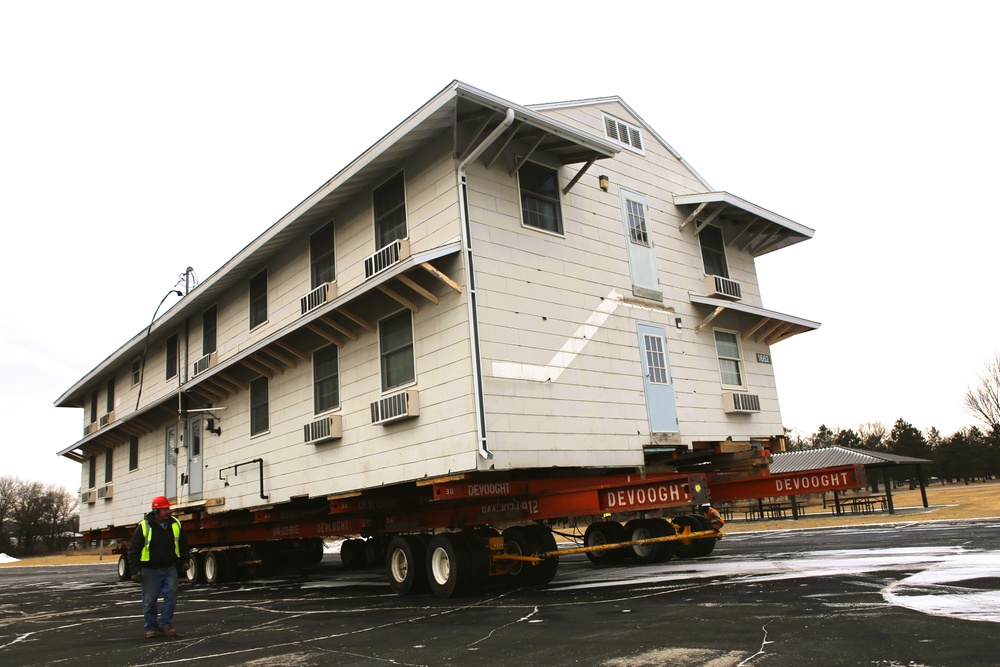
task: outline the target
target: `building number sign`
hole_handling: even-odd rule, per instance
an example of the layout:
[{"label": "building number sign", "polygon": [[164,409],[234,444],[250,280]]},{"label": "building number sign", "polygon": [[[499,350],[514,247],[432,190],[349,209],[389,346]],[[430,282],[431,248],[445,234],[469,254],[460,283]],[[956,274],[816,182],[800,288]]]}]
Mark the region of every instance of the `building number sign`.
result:
[{"label": "building number sign", "polygon": [[758,353],[756,354],[757,362],[760,363],[767,364],[771,364],[771,359],[770,354]]}]

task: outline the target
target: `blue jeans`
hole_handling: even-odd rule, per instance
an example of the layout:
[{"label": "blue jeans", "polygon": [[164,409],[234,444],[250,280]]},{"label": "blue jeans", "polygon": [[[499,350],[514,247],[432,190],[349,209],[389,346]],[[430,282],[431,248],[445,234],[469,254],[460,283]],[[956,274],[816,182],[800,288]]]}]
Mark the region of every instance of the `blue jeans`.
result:
[{"label": "blue jeans", "polygon": [[[177,598],[178,579],[176,567],[170,566],[166,568],[153,568],[145,567],[141,568],[142,578],[142,600],[144,620],[144,626],[146,630],[171,625]],[[157,599],[162,595],[163,601],[162,609],[157,619]]]}]

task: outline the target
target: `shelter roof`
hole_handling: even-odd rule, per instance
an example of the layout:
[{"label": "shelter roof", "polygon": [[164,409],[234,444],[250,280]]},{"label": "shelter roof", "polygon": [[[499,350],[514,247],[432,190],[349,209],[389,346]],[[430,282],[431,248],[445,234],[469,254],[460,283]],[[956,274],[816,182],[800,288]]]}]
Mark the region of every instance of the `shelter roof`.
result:
[{"label": "shelter roof", "polygon": [[930,460],[860,449],[855,449],[839,446],[791,452],[774,453],[769,472],[777,474],[804,471],[859,464],[869,467],[882,467],[900,465],[910,465],[932,463]]}]

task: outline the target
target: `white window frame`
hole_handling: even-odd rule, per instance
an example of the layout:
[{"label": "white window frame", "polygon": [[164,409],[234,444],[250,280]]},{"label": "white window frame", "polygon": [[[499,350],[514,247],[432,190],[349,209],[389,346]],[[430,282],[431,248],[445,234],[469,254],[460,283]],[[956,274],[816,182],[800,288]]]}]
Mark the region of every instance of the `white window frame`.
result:
[{"label": "white window frame", "polygon": [[[723,388],[738,389],[745,390],[747,386],[746,365],[744,361],[741,338],[739,332],[727,329],[715,328],[713,331],[713,343],[718,364],[720,382]],[[721,355],[719,349],[716,337],[716,332],[720,333],[731,334],[735,339],[738,352],[738,358]],[[722,364],[723,359],[731,361],[735,361],[738,365],[738,370],[740,377],[741,385],[726,384]]]},{"label": "white window frame", "polygon": [[380,222],[386,218],[385,214],[380,218],[376,216],[376,195],[377,191],[397,178],[401,179],[403,192],[403,201],[401,206],[403,213],[403,224],[406,233],[403,236],[393,240],[409,239],[410,223],[408,208],[407,185],[405,170],[400,169],[371,189],[373,235],[377,251],[389,244],[382,244],[379,226]]},{"label": "white window frame", "polygon": [[[333,221],[331,220],[317,228],[310,234],[309,239],[310,267],[310,279],[311,289],[315,289],[325,282],[336,282],[337,276],[336,239],[336,228]],[[313,239],[321,233],[328,225],[331,229],[331,236],[334,244],[329,249],[329,255],[332,259],[333,265],[333,277],[328,281],[318,281],[316,274],[316,265],[318,258],[313,255],[314,247]],[[327,255],[324,251],[323,256]],[[404,193],[405,191],[405,182],[404,184]]]},{"label": "white window frame", "polygon": [[[268,323],[269,314],[269,298],[270,278],[268,274],[268,268],[266,267],[251,276],[248,282],[248,322],[250,332]],[[263,299],[264,307],[263,319],[255,323],[253,321],[253,310],[255,301],[252,286],[254,281],[262,275],[264,276],[264,289],[262,297],[257,298]]]},{"label": "white window frame", "polygon": [[541,163],[528,160],[525,164],[545,169],[554,172],[556,180],[556,187],[558,203],[557,206],[559,229],[557,232],[533,225],[527,224],[524,218],[524,214],[522,194],[522,188],[520,184],[521,176],[519,169],[517,175],[518,208],[521,221],[521,227],[527,229],[561,238],[565,238],[565,218],[563,208],[563,194],[560,186],[562,181],[561,176],[560,169]]},{"label": "white window frame", "polygon": [[[266,434],[270,431],[270,379],[266,376],[261,375],[250,381],[248,391],[248,429],[251,438]],[[255,407],[254,402],[254,384],[261,380],[264,381],[267,393],[267,400],[262,404],[266,406],[267,412],[267,426],[255,432],[254,429],[254,421],[253,412]]]},{"label": "white window frame", "polygon": [[[728,253],[726,249],[725,233],[719,226],[708,224],[698,233],[699,248],[702,258],[703,266],[706,275],[718,275],[724,278],[730,278],[730,273],[728,261]],[[701,234],[710,227],[718,232],[721,242],[722,263],[723,273],[708,273],[708,268],[705,264],[704,258],[705,250]]]},{"label": "white window frame", "polygon": [[[341,406],[340,379],[341,374],[339,348],[335,343],[315,349],[312,353],[312,376],[313,398],[313,405],[314,415],[318,415],[338,410]],[[316,356],[319,352],[328,350],[330,347],[334,348],[337,364],[336,380],[337,388],[337,401],[330,407],[319,411],[316,399],[316,386],[318,381],[326,378],[316,378]]]},{"label": "white window frame", "polygon": [[[405,309],[401,309],[379,320],[378,340],[379,348],[379,360],[380,382],[381,390],[383,394],[388,394],[395,393],[403,388],[415,385],[417,376],[416,359],[416,348],[415,325],[412,311]],[[382,331],[383,323],[388,320],[397,316],[404,312],[409,313],[410,329],[410,351],[413,364],[413,379],[393,386],[387,386],[383,366],[383,359],[385,352],[382,346]]]},{"label": "white window frame", "polygon": [[[628,150],[644,156],[646,155],[644,148],[645,144],[642,128],[636,125],[607,114],[603,114],[602,120],[606,138]],[[628,134],[629,141],[623,141],[619,138],[622,127],[625,127]],[[638,135],[639,146],[637,147],[632,144],[633,139],[632,134],[634,132]],[[614,135],[610,130],[612,126],[616,128]]]},{"label": "white window frame", "polygon": [[[625,225],[625,229],[629,242],[642,247],[653,248],[651,232],[651,226],[649,220],[649,207],[645,196],[622,188],[620,188],[620,195],[623,219]],[[628,205],[630,201],[640,206],[642,215],[643,230],[645,235],[645,241],[638,241],[633,238]]]}]

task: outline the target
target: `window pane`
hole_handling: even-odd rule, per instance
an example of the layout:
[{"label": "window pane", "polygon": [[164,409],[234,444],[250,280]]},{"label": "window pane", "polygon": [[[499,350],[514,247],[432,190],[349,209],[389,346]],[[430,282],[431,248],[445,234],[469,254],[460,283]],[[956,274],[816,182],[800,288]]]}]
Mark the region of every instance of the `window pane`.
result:
[{"label": "window pane", "polygon": [[107,447],[105,455],[105,483],[109,483],[112,482],[113,474],[113,450]]},{"label": "window pane", "polygon": [[556,233],[562,233],[562,227],[558,183],[558,175],[556,171],[536,164],[526,163],[520,169],[518,175],[522,207],[522,219],[524,224]]},{"label": "window pane", "polygon": [[373,207],[377,242],[381,248],[395,240],[407,238],[405,207],[405,193],[403,173],[401,172],[373,192]]},{"label": "window pane", "polygon": [[740,349],[737,335],[731,332],[715,331],[715,338],[723,385],[742,386]]},{"label": "window pane", "polygon": [[169,380],[173,378],[177,375],[178,349],[178,338],[176,334],[167,339],[166,346],[166,379]]},{"label": "window pane", "polygon": [[129,471],[138,469],[138,450],[139,440],[137,436],[131,435],[129,437]]},{"label": "window pane", "polygon": [[203,339],[202,354],[206,355],[217,350],[217,307],[214,306],[203,313]]},{"label": "window pane", "polygon": [[324,283],[335,281],[334,227],[332,223],[329,223],[310,237],[311,270],[312,284],[313,289]]},{"label": "window pane", "polygon": [[269,427],[268,379],[265,377],[261,377],[252,381],[250,385],[250,431],[252,435],[266,431]]},{"label": "window pane", "polygon": [[729,278],[727,266],[723,236],[720,229],[708,224],[699,235],[706,275],[716,275]]},{"label": "window pane", "polygon": [[249,325],[251,329],[261,324],[267,320],[267,271],[265,270],[255,276],[250,280],[249,291]]},{"label": "window pane", "polygon": [[407,310],[380,322],[380,343],[382,386],[383,390],[412,382],[415,378],[415,366],[413,356],[413,341],[411,313]]},{"label": "window pane", "polygon": [[644,342],[646,350],[647,368],[649,382],[656,384],[669,384],[666,364],[666,359],[662,337],[658,336],[644,335]]},{"label": "window pane", "polygon": [[640,202],[626,199],[629,229],[632,242],[647,246],[649,245],[643,206]]},{"label": "window pane", "polygon": [[314,366],[314,410],[316,414],[335,408],[339,405],[339,375],[338,348],[332,345],[316,351],[313,356]]},{"label": "window pane", "polygon": [[110,413],[114,411],[115,407],[115,382],[114,378],[110,378],[107,384],[106,409],[106,413]]},{"label": "window pane", "polygon": [[720,368],[724,385],[742,386],[739,364],[737,361],[726,359],[720,359]]}]

